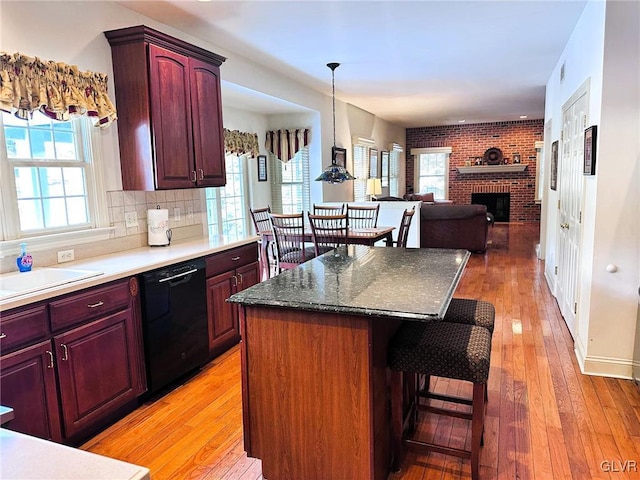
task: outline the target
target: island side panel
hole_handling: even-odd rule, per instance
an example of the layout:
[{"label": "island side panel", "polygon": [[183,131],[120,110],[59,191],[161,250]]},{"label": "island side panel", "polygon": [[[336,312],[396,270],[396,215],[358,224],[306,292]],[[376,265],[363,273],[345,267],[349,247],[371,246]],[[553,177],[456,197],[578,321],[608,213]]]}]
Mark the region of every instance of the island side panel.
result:
[{"label": "island side panel", "polygon": [[243,383],[243,408],[249,424],[244,433],[250,437],[244,440],[250,455],[262,459],[264,477],[271,480],[314,478],[376,478],[373,471],[374,457],[371,380],[370,320],[364,317],[263,307],[245,306],[243,322]]}]

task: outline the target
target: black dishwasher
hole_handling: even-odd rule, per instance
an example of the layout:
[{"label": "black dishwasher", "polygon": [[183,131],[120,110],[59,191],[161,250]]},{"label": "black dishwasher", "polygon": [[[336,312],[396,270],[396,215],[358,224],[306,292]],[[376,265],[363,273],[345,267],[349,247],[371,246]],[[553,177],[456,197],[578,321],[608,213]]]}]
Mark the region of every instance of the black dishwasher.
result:
[{"label": "black dishwasher", "polygon": [[142,275],[142,305],[143,331],[148,387],[148,393],[154,393],[191,371],[203,365],[208,358],[208,327],[206,305],[206,275],[204,257],[168,267],[151,271]]}]

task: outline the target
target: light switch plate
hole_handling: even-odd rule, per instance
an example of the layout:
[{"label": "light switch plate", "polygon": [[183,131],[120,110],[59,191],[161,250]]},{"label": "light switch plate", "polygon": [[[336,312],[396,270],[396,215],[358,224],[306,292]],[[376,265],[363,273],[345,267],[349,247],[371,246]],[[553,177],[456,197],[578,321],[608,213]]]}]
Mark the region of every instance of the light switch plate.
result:
[{"label": "light switch plate", "polygon": [[138,226],[137,214],[136,210],[131,212],[125,212],[125,225],[128,229],[130,227],[134,227]]},{"label": "light switch plate", "polygon": [[181,211],[179,207],[174,207],[173,211],[174,215],[174,220],[176,221],[180,221],[181,217]]}]

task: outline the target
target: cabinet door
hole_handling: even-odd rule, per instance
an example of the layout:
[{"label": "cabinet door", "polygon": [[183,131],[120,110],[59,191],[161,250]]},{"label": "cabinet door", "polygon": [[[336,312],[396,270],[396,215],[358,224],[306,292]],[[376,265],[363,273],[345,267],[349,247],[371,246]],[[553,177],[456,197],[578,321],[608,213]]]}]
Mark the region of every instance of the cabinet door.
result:
[{"label": "cabinet door", "polygon": [[236,271],[239,278],[238,282],[237,291],[240,291],[244,289],[259,283],[260,279],[260,267],[259,262],[254,262],[250,264],[240,267]]},{"label": "cabinet door", "polygon": [[136,348],[136,339],[134,334],[132,310],[128,309],[53,337],[58,365],[63,420],[66,436],[71,437],[137,397],[138,374]]},{"label": "cabinet door", "polygon": [[205,62],[195,59],[190,59],[191,104],[192,112],[194,151],[197,176],[197,183],[198,187],[213,186],[221,186],[226,184],[223,130],[221,104],[219,68]]},{"label": "cabinet door", "polygon": [[0,386],[0,404],[14,409],[14,419],[4,426],[8,429],[59,442],[62,438],[60,424],[53,354],[50,341],[45,341],[1,357]]},{"label": "cabinet door", "polygon": [[194,187],[195,176],[191,114],[189,58],[154,45],[149,45],[151,109],[156,168],[156,185],[158,189],[173,189]]},{"label": "cabinet door", "polygon": [[237,280],[234,271],[229,271],[207,279],[207,309],[209,325],[209,351],[211,356],[217,355],[223,352],[239,340],[239,331],[235,305],[225,301],[234,293]]}]

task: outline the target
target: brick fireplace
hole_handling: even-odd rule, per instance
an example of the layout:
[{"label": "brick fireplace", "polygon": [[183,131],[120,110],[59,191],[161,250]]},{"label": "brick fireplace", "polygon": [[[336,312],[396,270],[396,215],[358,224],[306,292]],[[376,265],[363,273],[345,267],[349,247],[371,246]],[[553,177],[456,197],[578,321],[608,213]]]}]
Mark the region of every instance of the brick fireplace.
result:
[{"label": "brick fireplace", "polygon": [[[414,160],[410,152],[412,148],[451,147],[452,151],[449,158],[449,199],[458,204],[472,204],[472,194],[508,194],[509,202],[508,222],[540,222],[540,205],[535,202],[536,155],[535,142],[543,139],[543,119],[492,123],[410,128],[406,129],[406,171],[407,185],[413,188],[414,170]],[[483,155],[486,150],[493,147],[500,148],[510,164],[514,153],[520,154],[522,164],[526,165],[526,170],[519,172],[460,173],[457,167],[465,167],[466,161]]]}]

